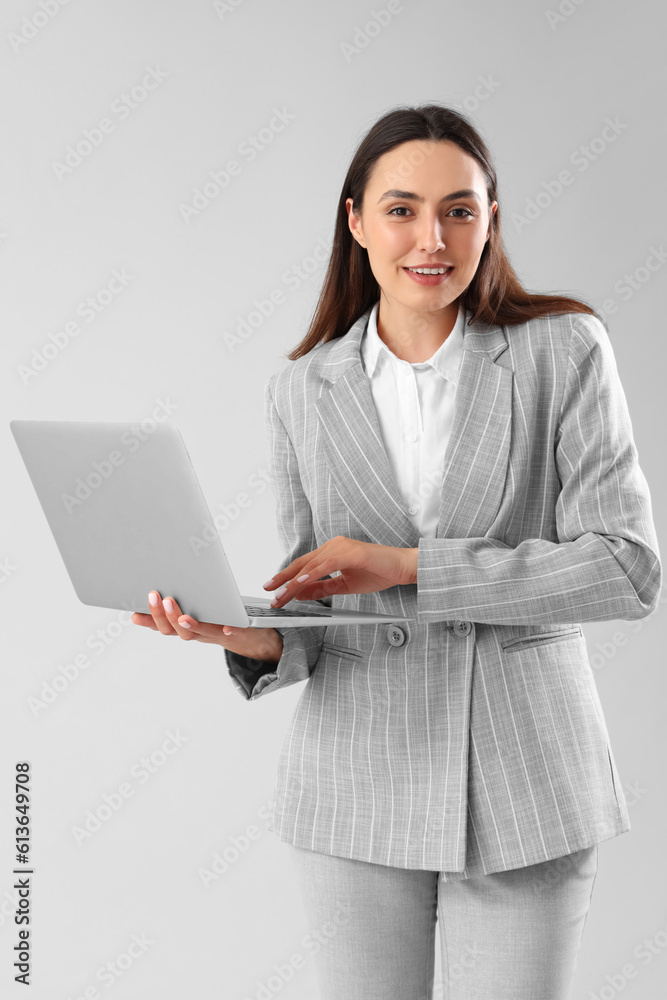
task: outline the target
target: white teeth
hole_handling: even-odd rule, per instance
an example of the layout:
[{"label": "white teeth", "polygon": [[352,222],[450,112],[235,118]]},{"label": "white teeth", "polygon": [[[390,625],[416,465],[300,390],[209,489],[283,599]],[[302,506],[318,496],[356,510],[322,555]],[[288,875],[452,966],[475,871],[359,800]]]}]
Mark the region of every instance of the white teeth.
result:
[{"label": "white teeth", "polygon": [[414,273],[427,274],[442,274],[450,268],[439,267],[441,268],[406,268]]}]

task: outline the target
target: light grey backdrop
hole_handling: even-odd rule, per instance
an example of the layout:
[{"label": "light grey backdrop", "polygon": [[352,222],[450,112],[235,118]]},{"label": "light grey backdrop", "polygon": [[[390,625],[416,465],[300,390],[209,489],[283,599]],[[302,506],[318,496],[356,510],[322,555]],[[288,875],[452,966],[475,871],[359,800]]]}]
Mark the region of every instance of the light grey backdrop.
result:
[{"label": "light grey backdrop", "polygon": [[[657,0],[445,5],[433,0],[315,3],[311,0],[202,2],[179,0],[11,0],[0,8],[2,120],[0,219],[3,513],[0,532],[3,632],[1,719],[0,987],[3,997],[27,995],[14,981],[13,784],[16,760],[32,762],[32,993],[35,1000],[85,997],[252,1000],[270,996],[315,1000],[314,938],[295,890],[286,848],[266,828],[277,753],[303,685],[249,705],[234,690],[217,647],[180,642],[119,621],[118,613],[83,606],[77,600],[7,425],[12,418],[122,420],[174,422],[183,433],[243,593],[258,594],[281,560],[267,475],[262,386],[306,331],[323,275],[339,191],[353,150],[375,118],[396,105],[441,101],[468,112],[489,143],[497,163],[507,248],[527,289],[578,294],[605,314],[630,408],[641,463],[649,482],[659,532],[664,511],[664,299],[665,225],[664,16]],[[633,824],[632,832],[604,844],[573,997],[655,1000],[667,978],[667,910],[665,892],[664,598],[647,621],[586,624],[585,632]],[[76,835],[97,811],[99,830]]]}]

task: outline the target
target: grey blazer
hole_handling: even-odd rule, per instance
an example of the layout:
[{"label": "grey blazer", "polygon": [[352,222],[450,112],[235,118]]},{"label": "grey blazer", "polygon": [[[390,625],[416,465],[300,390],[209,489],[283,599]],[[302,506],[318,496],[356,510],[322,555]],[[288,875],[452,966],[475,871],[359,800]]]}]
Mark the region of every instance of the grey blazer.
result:
[{"label": "grey blazer", "polygon": [[317,851],[391,866],[442,871],[447,881],[528,865],[570,853],[630,830],[628,814],[580,622],[642,619],[656,608],[663,579],[648,487],[638,462],[627,405],[607,331],[595,316],[569,313],[505,327],[478,322],[466,327],[452,431],[445,458],[436,538],[418,538],[393,478],[359,351],[370,309],[342,337],[319,346],[271,377],[266,384],[269,467],[277,508],[277,527],[286,554],[280,568],[338,534],[384,545],[418,547],[418,583],[360,595],[335,595],[322,602],[336,607],[409,614],[412,620],[391,625],[285,628],[283,654],[276,668],[224,651],[228,670],[238,691],[250,701],[305,679],[306,683],[278,758],[273,830],[283,841]]}]

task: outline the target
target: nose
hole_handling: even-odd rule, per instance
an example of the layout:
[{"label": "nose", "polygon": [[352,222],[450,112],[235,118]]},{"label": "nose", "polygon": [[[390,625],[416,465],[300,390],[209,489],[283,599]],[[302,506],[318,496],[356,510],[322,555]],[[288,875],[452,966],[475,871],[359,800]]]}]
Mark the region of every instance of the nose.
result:
[{"label": "nose", "polygon": [[444,249],[443,234],[442,226],[437,216],[431,221],[425,223],[420,233],[420,237],[419,248],[424,250],[429,253],[435,252],[439,249]]}]

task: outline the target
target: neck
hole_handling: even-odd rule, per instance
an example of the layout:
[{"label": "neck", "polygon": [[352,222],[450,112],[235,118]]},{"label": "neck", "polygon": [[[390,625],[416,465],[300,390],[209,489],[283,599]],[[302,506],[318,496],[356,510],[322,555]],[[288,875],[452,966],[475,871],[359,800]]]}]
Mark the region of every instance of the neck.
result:
[{"label": "neck", "polygon": [[429,311],[417,311],[410,309],[395,301],[388,300],[382,291],[376,319],[377,331],[380,338],[398,359],[414,363],[418,363],[428,360],[442,345],[454,328],[458,314],[459,304],[458,298],[443,308]]}]

